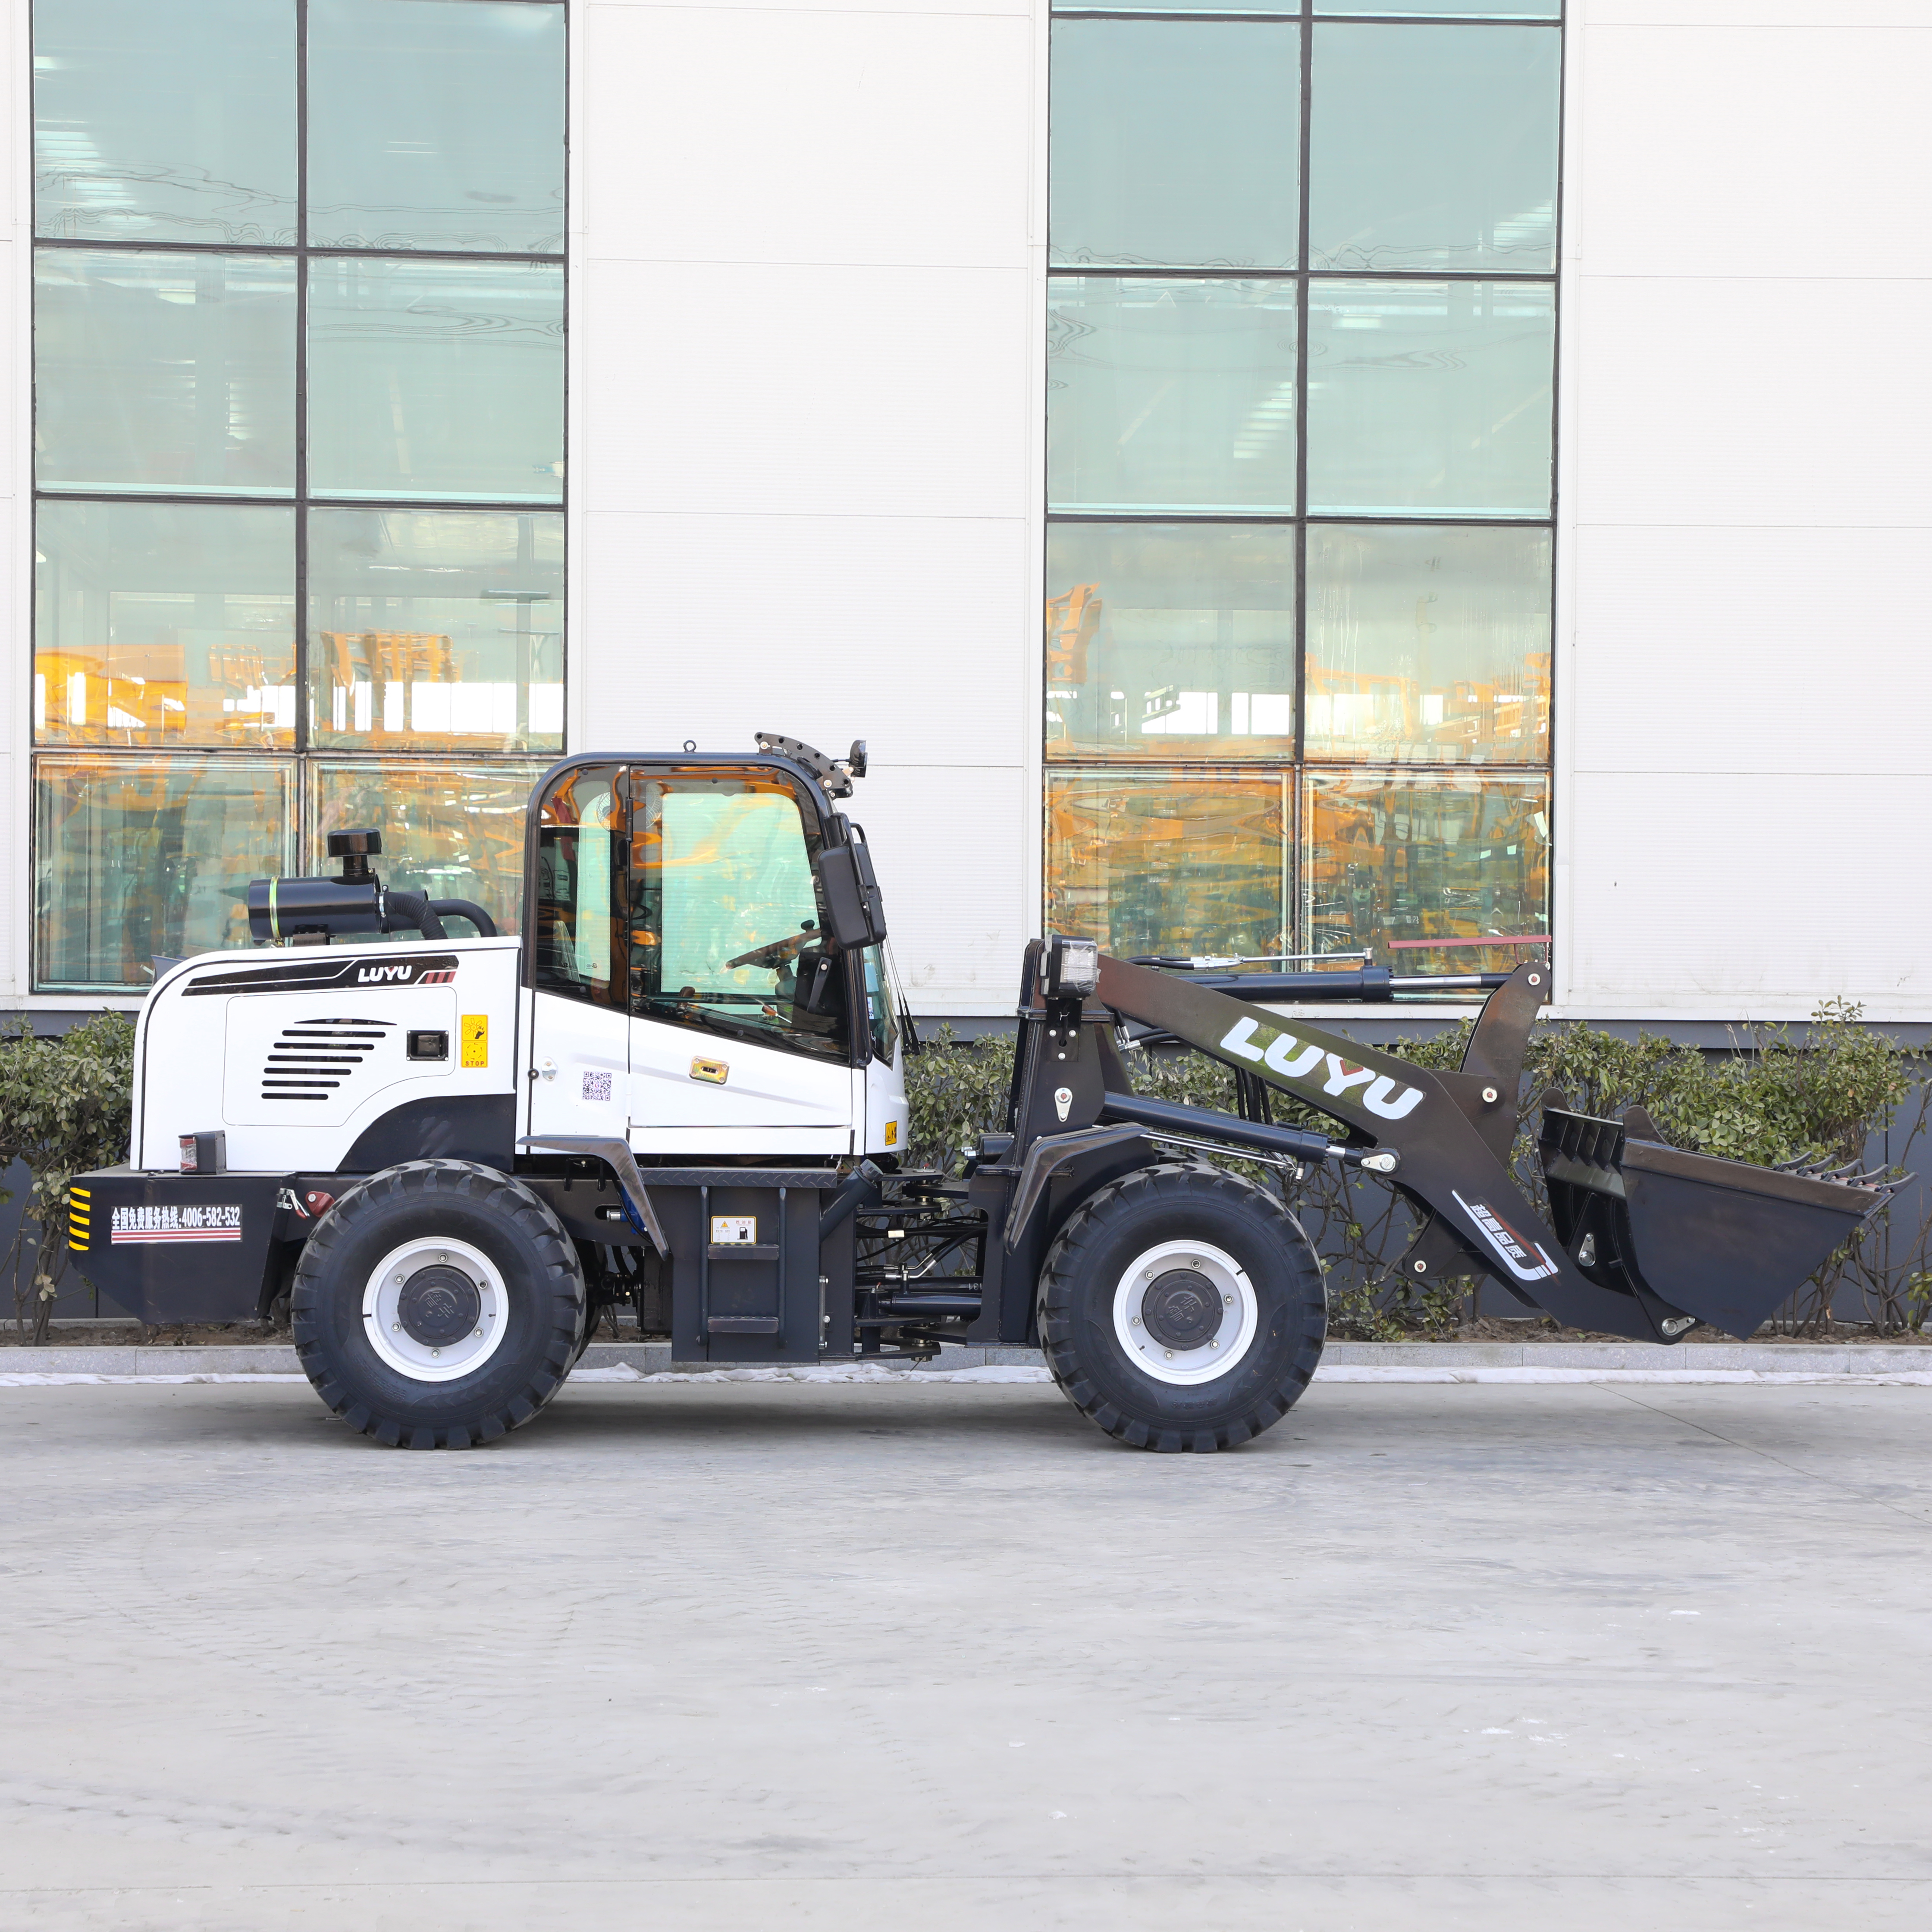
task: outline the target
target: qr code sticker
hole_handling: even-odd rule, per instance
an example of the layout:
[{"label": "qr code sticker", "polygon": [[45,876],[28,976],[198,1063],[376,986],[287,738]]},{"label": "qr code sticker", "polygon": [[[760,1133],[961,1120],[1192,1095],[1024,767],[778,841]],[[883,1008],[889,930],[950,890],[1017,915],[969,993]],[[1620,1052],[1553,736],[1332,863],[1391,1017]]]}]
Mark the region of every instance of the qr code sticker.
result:
[{"label": "qr code sticker", "polygon": [[584,1071],[582,1078],[582,1096],[585,1101],[608,1102],[612,1096],[612,1076],[610,1071]]}]

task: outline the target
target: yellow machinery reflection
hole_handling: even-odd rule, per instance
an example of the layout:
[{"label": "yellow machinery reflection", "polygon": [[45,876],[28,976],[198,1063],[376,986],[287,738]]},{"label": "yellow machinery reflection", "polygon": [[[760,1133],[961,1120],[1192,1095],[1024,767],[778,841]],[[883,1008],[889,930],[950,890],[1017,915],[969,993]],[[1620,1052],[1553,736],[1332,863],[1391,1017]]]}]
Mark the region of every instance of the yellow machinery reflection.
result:
[{"label": "yellow machinery reflection", "polygon": [[1544,764],[1548,757],[1551,686],[1550,652],[1526,653],[1518,673],[1507,682],[1352,670],[1323,664],[1311,656],[1306,667],[1306,743],[1310,756],[1352,760]]},{"label": "yellow machinery reflection", "polygon": [[1276,774],[1048,773],[1048,926],[1064,934],[1093,938],[1118,953],[1236,952],[1261,956],[1286,949],[1287,781]]},{"label": "yellow machinery reflection", "polygon": [[1304,785],[1301,910],[1304,946],[1310,951],[1342,952],[1366,946],[1410,971],[1508,970],[1548,934],[1548,787],[1544,778],[1309,774]]},{"label": "yellow machinery reflection", "polygon": [[268,747],[292,744],[294,719],[293,651],[266,652],[259,638],[229,632],[196,642],[199,676],[188,675],[188,646],[161,643],[92,652],[44,649],[35,654],[33,691],[34,730],[40,742],[79,745],[215,746],[232,743]]},{"label": "yellow machinery reflection", "polygon": [[488,910],[502,932],[514,930],[520,920],[525,814],[530,790],[542,768],[542,761],[504,761],[490,764],[318,760],[310,767],[311,798],[308,836],[312,869],[319,869],[328,832],[355,826],[374,826],[382,832],[386,860],[384,878],[394,886],[430,892],[432,896],[471,898]]}]

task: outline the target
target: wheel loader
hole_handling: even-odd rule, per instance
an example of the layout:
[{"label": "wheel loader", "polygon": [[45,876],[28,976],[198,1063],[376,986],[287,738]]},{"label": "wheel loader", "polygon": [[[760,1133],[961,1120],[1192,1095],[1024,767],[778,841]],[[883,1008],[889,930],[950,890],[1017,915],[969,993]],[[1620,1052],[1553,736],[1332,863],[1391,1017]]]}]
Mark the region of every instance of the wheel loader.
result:
[{"label": "wheel loader", "polygon": [[[1667,1346],[1702,1324],[1747,1336],[1886,1197],[1870,1176],[1737,1164],[1670,1147],[1640,1111],[1600,1120],[1544,1096],[1538,1135],[1550,1211],[1542,1216],[1510,1170],[1523,1051],[1549,980],[1540,962],[1504,974],[1402,979],[1384,968],[1246,973],[1212,960],[1131,961],[1064,934],[1030,943],[1020,964],[1011,1086],[1001,1130],[983,1135],[957,1175],[910,1165],[904,1064],[914,1040],[886,962],[884,905],[862,830],[842,810],[866,764],[764,734],[753,754],[574,755],[544,775],[527,809],[520,932],[500,935],[482,907],[383,886],[380,828],[330,835],[340,876],[256,880],[246,887],[254,946],[166,964],[139,1021],[130,1160],[74,1183],[68,1236],[77,1266],[108,1298],[148,1323],[254,1320],[286,1306],[302,1364],[328,1408],[384,1445],[448,1449],[489,1443],[532,1419],[563,1384],[604,1313],[623,1304],[680,1364],[782,1364],[929,1358],[945,1342],[1036,1346],[1074,1406],[1124,1443],[1163,1452],[1229,1448],[1276,1423],[1309,1384],[1326,1331],[1323,1268],[1292,1212],[1295,1184],[1316,1162],[1359,1168],[1396,1190],[1420,1222],[1400,1270],[1412,1282],[1482,1275],[1565,1324]],[[1484,996],[1459,1071],[1432,1072],[1280,1011],[1326,1000],[1379,1000],[1425,988]],[[1130,1039],[1179,1043],[1235,1070],[1237,1112],[1178,1105],[1136,1092],[1121,1048]],[[1276,1184],[1241,1178],[1212,1157],[1230,1155]]]}]

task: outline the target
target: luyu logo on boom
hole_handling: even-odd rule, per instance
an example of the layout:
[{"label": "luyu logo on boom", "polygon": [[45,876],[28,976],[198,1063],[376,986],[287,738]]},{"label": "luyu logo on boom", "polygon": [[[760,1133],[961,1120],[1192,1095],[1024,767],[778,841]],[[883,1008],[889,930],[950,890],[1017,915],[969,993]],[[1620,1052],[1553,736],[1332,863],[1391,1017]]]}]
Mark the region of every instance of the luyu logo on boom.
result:
[{"label": "luyu logo on boom", "polygon": [[411,978],[413,970],[413,962],[402,962],[392,964],[365,965],[360,968],[356,976],[358,984],[406,983]]},{"label": "luyu logo on boom", "polygon": [[[1358,1086],[1366,1087],[1360,1099],[1368,1111],[1388,1120],[1400,1120],[1414,1109],[1424,1096],[1421,1090],[1398,1084],[1388,1076],[1345,1060],[1316,1045],[1303,1045],[1292,1034],[1263,1028],[1252,1017],[1243,1017],[1220,1041],[1222,1049],[1265,1067],[1287,1080],[1310,1078],[1325,1061],[1328,1072],[1321,1090],[1330,1096],[1341,1096]],[[1250,1043],[1265,1030],[1274,1036],[1264,1048]]]}]

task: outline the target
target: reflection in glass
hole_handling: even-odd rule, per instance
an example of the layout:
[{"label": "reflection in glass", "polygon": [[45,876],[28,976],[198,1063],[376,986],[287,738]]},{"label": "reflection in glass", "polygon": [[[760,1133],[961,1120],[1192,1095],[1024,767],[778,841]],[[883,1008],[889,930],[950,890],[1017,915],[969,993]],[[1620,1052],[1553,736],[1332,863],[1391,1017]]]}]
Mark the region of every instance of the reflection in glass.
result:
[{"label": "reflection in glass", "polygon": [[1310,256],[1313,266],[1346,270],[1492,269],[1545,273],[1554,271],[1561,38],[1550,28],[1323,25],[1315,28],[1310,160]]},{"label": "reflection in glass", "polygon": [[34,0],[35,233],[46,237],[274,244],[293,242],[296,197],[295,7],[246,0]]},{"label": "reflection in glass", "polygon": [[1056,933],[1093,938],[1118,955],[1233,953],[1260,957],[1288,951],[1285,780],[1276,776],[1190,772],[1124,774],[1049,770],[1048,776],[1048,927]]},{"label": "reflection in glass", "polygon": [[149,983],[154,956],[177,957],[250,943],[244,898],[250,879],[291,872],[293,854],[292,760],[198,756],[151,759],[72,754],[40,757],[35,764],[35,925],[34,983],[38,992],[140,988]]},{"label": "reflection in glass", "polygon": [[563,6],[436,0],[308,0],[309,239],[314,246],[559,254],[563,251],[565,16]]},{"label": "reflection in glass", "polygon": [[[515,932],[520,916],[525,811],[543,760],[500,760],[487,764],[422,762],[317,760],[310,764],[305,872],[334,869],[325,859],[328,832],[370,826],[382,833],[384,850],[377,868],[388,887],[427,892],[431,898],[472,899],[491,914],[502,933]],[[450,932],[468,934],[468,927],[452,923]]]},{"label": "reflection in glass", "polygon": [[316,508],[309,513],[309,665],[311,737],[317,746],[406,750],[559,750],[562,732],[563,517],[559,513]]},{"label": "reflection in glass", "polygon": [[1551,537],[1546,529],[1316,525],[1308,530],[1305,748],[1310,758],[1379,761],[1546,763],[1549,753],[1551,642]]},{"label": "reflection in glass", "polygon": [[35,476],[40,488],[288,494],[294,486],[295,285],[292,262],[272,257],[187,253],[152,254],[75,249],[38,251],[35,262]]},{"label": "reflection in glass", "polygon": [[1280,525],[1054,523],[1047,528],[1047,756],[1292,756],[1294,733],[1294,531]]},{"label": "reflection in glass", "polygon": [[1054,264],[1292,268],[1298,251],[1300,76],[1299,27],[1281,22],[1059,20],[1052,32],[1052,259]]},{"label": "reflection in glass", "polygon": [[1065,509],[1183,508],[1293,509],[1295,494],[1295,294],[1289,282],[1124,278],[1058,277],[1049,284],[1048,495],[1054,507]]},{"label": "reflection in glass", "polygon": [[1316,11],[1321,15],[1388,16],[1442,19],[1508,17],[1512,19],[1556,20],[1561,15],[1561,0],[1318,0]]},{"label": "reflection in glass", "polygon": [[560,500],[562,484],[563,398],[562,273],[560,267],[531,264],[329,257],[310,261],[309,451],[311,488],[319,494],[353,497],[430,496],[454,501]]},{"label": "reflection in glass", "polygon": [[37,507],[33,728],[37,743],[134,746],[292,746],[295,721],[295,513],[292,508],[44,500]]},{"label": "reflection in glass", "polygon": [[[1316,15],[1412,16],[1420,18],[1494,17],[1556,19],[1559,16],[1561,0],[1316,0]],[[1277,0],[1275,4],[1231,5],[1225,0],[1066,0],[1054,10],[1058,15],[1090,10],[1100,13],[1206,14],[1214,15],[1294,13],[1298,10],[1294,0]]]},{"label": "reflection in glass", "polygon": [[1307,488],[1312,512],[1546,516],[1551,504],[1554,292],[1546,283],[1330,280],[1310,283]]},{"label": "reflection in glass", "polygon": [[1305,950],[1338,952],[1370,947],[1399,971],[1450,973],[1508,970],[1534,953],[1529,941],[1548,934],[1548,781],[1544,778],[1307,774],[1303,816],[1302,914]]}]

